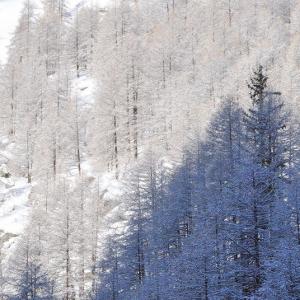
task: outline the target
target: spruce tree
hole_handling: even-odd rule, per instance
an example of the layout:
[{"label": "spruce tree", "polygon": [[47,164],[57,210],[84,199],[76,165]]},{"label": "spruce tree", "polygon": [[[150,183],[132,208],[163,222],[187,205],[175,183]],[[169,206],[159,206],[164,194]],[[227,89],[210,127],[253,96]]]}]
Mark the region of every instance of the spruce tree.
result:
[{"label": "spruce tree", "polygon": [[254,292],[261,287],[266,276],[268,261],[272,260],[275,244],[277,243],[275,214],[282,210],[284,205],[282,190],[282,186],[285,175],[287,147],[286,143],[287,127],[287,114],[284,110],[283,103],[278,92],[273,92],[267,89],[267,79],[262,66],[258,66],[249,84],[250,93],[250,97],[252,101],[252,106],[246,114],[244,120],[246,132],[246,146],[250,160],[248,167],[251,180],[251,187],[248,194],[249,200],[249,204],[251,208],[249,221],[244,232],[245,245],[250,251],[249,255],[246,255],[244,262],[248,266],[249,270],[244,287],[245,294]]}]

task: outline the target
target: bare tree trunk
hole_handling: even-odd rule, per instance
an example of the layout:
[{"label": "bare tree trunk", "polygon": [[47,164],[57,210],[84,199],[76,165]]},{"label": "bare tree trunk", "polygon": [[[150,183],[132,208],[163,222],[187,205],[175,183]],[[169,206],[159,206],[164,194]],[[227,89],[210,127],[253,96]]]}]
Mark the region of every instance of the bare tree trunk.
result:
[{"label": "bare tree trunk", "polygon": [[96,288],[95,284],[96,276],[96,265],[98,257],[97,256],[98,245],[99,239],[98,241],[99,227],[99,217],[101,212],[100,209],[100,202],[103,198],[107,191],[108,190],[104,190],[100,195],[100,180],[98,177],[97,188],[97,192],[96,205],[95,210],[96,208],[95,222],[92,224],[96,227],[94,227],[93,239],[92,254],[92,274],[93,286],[92,288],[94,293]]},{"label": "bare tree trunk", "polygon": [[228,20],[230,28],[232,24],[232,11],[231,4],[231,0],[228,0]]},{"label": "bare tree trunk", "polygon": [[52,144],[53,150],[52,148],[53,156],[53,177],[56,178],[57,170],[57,146],[56,135],[54,132],[53,142],[53,146]]},{"label": "bare tree trunk", "polygon": [[30,143],[29,138],[30,140],[30,135],[28,131],[27,132],[26,143],[27,159],[27,182],[30,183],[31,183],[32,179],[31,175],[32,163],[30,152],[31,151],[30,147]]},{"label": "bare tree trunk", "polygon": [[133,89],[133,120],[134,134],[133,138],[134,150],[134,158],[137,159],[138,157],[138,80],[137,76],[135,72],[135,66],[133,61],[132,70],[132,77],[134,86]]},{"label": "bare tree trunk", "polygon": [[[255,282],[253,288],[255,290],[259,287],[261,282],[260,267],[260,246],[259,227],[258,214],[257,199],[253,198],[253,211],[254,233],[253,231],[254,237],[253,235],[254,241],[254,261],[256,269],[255,272]],[[253,173],[253,185],[254,191],[257,187],[256,186],[255,177]],[[256,197],[255,194],[254,197]]]},{"label": "bare tree trunk", "polygon": [[71,287],[71,282],[70,278],[71,270],[70,248],[70,216],[69,199],[67,195],[66,196],[65,186],[65,182],[64,184],[64,195],[62,196],[66,197],[66,223],[66,253],[65,251],[66,267],[65,271],[66,273],[66,282],[65,300],[71,300],[71,295],[70,291]]},{"label": "bare tree trunk", "polygon": [[79,122],[78,105],[78,100],[76,95],[76,104],[75,102],[76,110],[76,118],[75,123],[76,121],[76,144],[77,150],[76,148],[77,164],[79,176],[81,176],[81,158],[80,143],[80,139]]},{"label": "bare tree trunk", "polygon": [[84,197],[82,189],[82,186],[81,189],[80,194],[81,192],[80,199],[80,214],[81,212],[80,219],[80,228],[84,230],[81,233],[80,242],[80,254],[81,258],[80,275],[80,288],[79,295],[80,299],[84,299],[85,295],[85,246],[84,231],[85,226],[84,225]]},{"label": "bare tree trunk", "polygon": [[11,106],[10,104],[11,110],[11,127],[9,132],[11,135],[15,135],[15,125],[16,119],[15,121],[16,115],[16,111],[15,94],[15,71],[13,68],[12,72],[12,76],[11,91]]},{"label": "bare tree trunk", "polygon": [[204,263],[204,292],[205,300],[209,300],[208,295],[208,283],[207,268],[207,259],[205,256]]},{"label": "bare tree trunk", "polygon": [[[143,242],[142,235],[142,223],[141,225],[142,219],[142,209],[141,204],[140,189],[140,185],[138,182],[138,188],[137,186],[138,192],[137,190],[138,210],[138,221],[137,244],[138,250],[137,248],[138,268],[138,279],[140,284],[141,284],[145,276],[144,256]],[[138,180],[140,180],[139,177]]]},{"label": "bare tree trunk", "polygon": [[118,179],[119,175],[119,165],[118,148],[118,133],[117,115],[117,111],[116,102],[114,99],[114,105],[113,112],[114,110],[113,121],[113,126],[114,130],[113,135],[113,147],[114,157],[115,175],[116,179]]},{"label": "bare tree trunk", "polygon": [[131,151],[131,136],[130,119],[130,100],[129,83],[129,77],[127,73],[127,82],[126,80],[127,88],[127,93],[126,98],[127,96],[126,102],[126,106],[127,120],[126,124],[127,130],[127,150],[130,155]]},{"label": "bare tree trunk", "polygon": [[79,54],[79,33],[78,28],[79,30],[78,17],[78,6],[76,9],[76,25],[75,29],[76,33],[75,32],[76,36],[76,40],[75,44],[76,50],[76,73],[78,79],[80,76],[80,72],[79,74],[80,69]]}]

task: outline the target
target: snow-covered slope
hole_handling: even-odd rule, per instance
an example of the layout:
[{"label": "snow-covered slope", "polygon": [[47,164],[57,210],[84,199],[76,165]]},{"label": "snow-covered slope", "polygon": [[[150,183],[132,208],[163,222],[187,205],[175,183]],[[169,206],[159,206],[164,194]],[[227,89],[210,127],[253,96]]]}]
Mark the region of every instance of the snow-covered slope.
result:
[{"label": "snow-covered slope", "polygon": [[0,177],[0,184],[2,185],[0,189],[0,230],[7,233],[17,235],[22,233],[27,221],[30,211],[30,206],[28,202],[31,186],[27,183],[25,178],[13,178],[9,180],[9,184],[7,184],[8,181]]},{"label": "snow-covered slope", "polygon": [[13,159],[10,153],[10,148],[14,146],[9,141],[7,137],[3,137],[1,139],[0,164],[1,162],[0,171],[0,248],[2,268],[5,268],[7,262],[14,251],[14,247],[18,239],[22,234],[30,218],[31,207],[29,202],[29,198],[31,190],[31,185],[27,183],[26,178],[14,176],[14,174],[11,174],[7,167],[8,162]]}]

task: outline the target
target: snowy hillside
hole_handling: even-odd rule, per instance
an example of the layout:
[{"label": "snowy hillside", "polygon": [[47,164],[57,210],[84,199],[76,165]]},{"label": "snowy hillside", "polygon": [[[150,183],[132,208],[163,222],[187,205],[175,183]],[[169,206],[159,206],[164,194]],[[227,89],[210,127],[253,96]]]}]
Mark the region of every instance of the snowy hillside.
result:
[{"label": "snowy hillside", "polygon": [[91,1],[44,0],[39,8],[30,0],[26,0],[9,48],[7,62],[0,71],[0,99],[1,103],[0,154],[0,235],[1,269],[0,298],[4,300],[29,299],[95,300],[200,299],[269,299],[300,299],[300,206],[299,199],[300,143],[299,108],[300,90],[299,3],[295,0],[129,0],[111,1],[106,8]]},{"label": "snowy hillside", "polygon": [[1,158],[0,177],[0,242],[1,264],[1,289],[3,289],[4,276],[9,275],[8,265],[9,265],[8,261],[11,259],[13,254],[16,250],[18,238],[20,239],[30,221],[31,209],[30,197],[31,187],[26,178],[16,176],[10,173],[7,166],[13,158],[10,152],[11,147],[14,145],[10,144],[8,139],[4,137],[1,140],[1,147],[0,154]]},{"label": "snowy hillside", "polygon": [[1,204],[0,213],[1,217],[0,226],[0,230],[8,234],[17,235],[22,233],[24,229],[30,213],[30,203],[28,203],[28,200],[30,192],[30,186],[27,182],[25,178],[16,178],[11,180],[7,185],[7,181],[1,180],[1,184],[5,186],[1,188]]}]

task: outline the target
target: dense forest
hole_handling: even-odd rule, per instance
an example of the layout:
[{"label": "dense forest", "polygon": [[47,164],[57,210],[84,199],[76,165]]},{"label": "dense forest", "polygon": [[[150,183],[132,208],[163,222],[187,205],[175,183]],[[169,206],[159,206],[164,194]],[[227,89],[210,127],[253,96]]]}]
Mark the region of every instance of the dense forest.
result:
[{"label": "dense forest", "polygon": [[[8,59],[0,68],[0,178],[0,299],[17,300],[35,299],[90,300],[247,299],[300,299],[300,122],[299,118],[300,80],[300,3],[296,0],[116,0],[104,8],[83,0],[74,7],[64,0],[26,0],[8,50]],[[22,228],[15,231],[9,228],[8,211]]]}]

